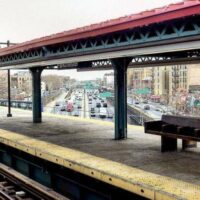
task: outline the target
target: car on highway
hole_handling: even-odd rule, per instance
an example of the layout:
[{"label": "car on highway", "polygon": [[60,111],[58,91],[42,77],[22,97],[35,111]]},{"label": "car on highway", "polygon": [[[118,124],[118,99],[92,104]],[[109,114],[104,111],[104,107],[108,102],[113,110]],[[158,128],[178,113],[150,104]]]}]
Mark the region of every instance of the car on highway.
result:
[{"label": "car on highway", "polygon": [[96,115],[95,110],[96,109],[92,107],[91,110],[90,115],[91,117],[95,117]]},{"label": "car on highway", "polygon": [[79,111],[77,110],[75,110],[73,114],[73,116],[79,117]]},{"label": "car on highway", "polygon": [[78,104],[77,107],[79,109],[83,108],[82,107],[81,104]]},{"label": "car on highway", "polygon": [[163,110],[161,108],[157,107],[156,106],[155,111],[157,111],[163,113]]},{"label": "car on highway", "polygon": [[89,101],[92,101],[92,97],[90,96],[88,97]]},{"label": "car on highway", "polygon": [[139,104],[139,101],[135,101],[135,104]]},{"label": "car on highway", "polygon": [[66,111],[66,106],[62,106],[60,109],[60,111]]},{"label": "car on highway", "polygon": [[114,114],[112,110],[108,108],[107,111],[107,118],[111,118],[112,119]]},{"label": "car on highway", "polygon": [[74,107],[72,102],[68,102],[67,105],[67,112],[72,112],[73,111],[73,107]]},{"label": "car on highway", "polygon": [[60,102],[56,102],[55,105],[56,106],[60,106]]},{"label": "car on highway", "polygon": [[144,108],[144,110],[150,110],[150,106],[149,105],[145,105]]},{"label": "car on highway", "polygon": [[99,116],[101,118],[106,118],[107,116],[107,109],[102,107],[101,109],[100,107]]},{"label": "car on highway", "polygon": [[101,103],[99,102],[97,102],[96,105],[97,108],[100,108],[101,107]]},{"label": "car on highway", "polygon": [[105,101],[103,104],[103,107],[107,107],[107,103]]},{"label": "car on highway", "polygon": [[91,103],[92,105],[92,98],[90,98],[88,100],[90,105]]},{"label": "car on highway", "polygon": [[144,99],[142,102],[142,103],[147,104],[148,102],[148,100]]}]

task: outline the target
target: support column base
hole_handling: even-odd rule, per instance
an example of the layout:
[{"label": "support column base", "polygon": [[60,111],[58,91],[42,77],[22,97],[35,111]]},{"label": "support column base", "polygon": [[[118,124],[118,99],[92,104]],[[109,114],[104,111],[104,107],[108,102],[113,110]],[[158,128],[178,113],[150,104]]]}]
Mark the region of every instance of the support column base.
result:
[{"label": "support column base", "polygon": [[161,152],[178,151],[177,150],[177,139],[166,137],[165,136],[161,136]]},{"label": "support column base", "polygon": [[[115,133],[115,140],[123,140],[127,139],[127,129],[122,130],[121,128],[120,130],[116,130]],[[117,136],[116,137],[116,135],[117,135]]]},{"label": "support column base", "polygon": [[42,119],[35,119],[34,118],[33,123],[42,123]]},{"label": "support column base", "polygon": [[12,114],[7,114],[7,117],[12,117]]}]

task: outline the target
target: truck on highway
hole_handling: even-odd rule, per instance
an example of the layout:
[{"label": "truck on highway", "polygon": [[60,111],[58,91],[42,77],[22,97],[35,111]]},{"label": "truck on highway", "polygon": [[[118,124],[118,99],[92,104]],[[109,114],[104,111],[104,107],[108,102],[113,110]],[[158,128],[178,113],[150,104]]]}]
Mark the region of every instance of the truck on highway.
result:
[{"label": "truck on highway", "polygon": [[101,109],[100,107],[99,117],[102,118],[106,118],[107,116],[107,109],[103,107]]}]

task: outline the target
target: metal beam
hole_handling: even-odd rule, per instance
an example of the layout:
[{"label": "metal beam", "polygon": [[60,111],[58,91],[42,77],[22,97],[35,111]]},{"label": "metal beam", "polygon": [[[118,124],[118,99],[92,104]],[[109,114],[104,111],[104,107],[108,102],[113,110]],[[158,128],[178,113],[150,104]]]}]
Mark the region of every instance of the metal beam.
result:
[{"label": "metal beam", "polygon": [[33,105],[32,109],[33,111],[33,123],[41,123],[42,121],[42,110],[41,93],[41,74],[43,69],[41,68],[32,68],[30,69],[32,76],[32,97]]},{"label": "metal beam", "polygon": [[72,57],[49,59],[43,61],[39,61],[26,63],[15,64],[15,65],[11,64],[4,67],[0,67],[2,69],[16,69],[18,68],[23,69],[27,69],[27,65],[30,68],[36,67],[40,66],[42,68],[53,65],[67,64],[74,63],[91,61],[98,60],[103,60],[117,58],[121,58],[139,56],[152,55],[156,56],[157,54],[173,52],[173,53],[192,50],[200,49],[200,41],[198,38],[198,40],[186,42],[171,44],[166,44],[154,46],[145,47],[141,48],[131,49],[108,52],[96,54],[84,55],[79,55]]}]

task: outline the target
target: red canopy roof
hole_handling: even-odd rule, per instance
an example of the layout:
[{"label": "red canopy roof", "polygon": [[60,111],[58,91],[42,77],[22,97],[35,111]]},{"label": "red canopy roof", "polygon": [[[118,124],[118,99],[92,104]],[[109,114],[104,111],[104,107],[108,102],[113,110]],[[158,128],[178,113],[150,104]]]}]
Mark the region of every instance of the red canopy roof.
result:
[{"label": "red canopy roof", "polygon": [[44,37],[43,37],[26,42],[5,48],[0,49],[0,56],[11,54],[13,53],[26,51],[30,49],[36,48],[48,45],[65,42],[92,37],[93,37],[118,31],[122,31],[127,29],[140,27],[145,26],[156,23],[160,23],[166,21],[194,15],[200,14],[200,0],[186,0],[179,3],[171,4],[167,6],[161,8],[157,8],[152,10],[148,10],[143,12],[110,20],[104,22],[70,30]]}]

